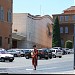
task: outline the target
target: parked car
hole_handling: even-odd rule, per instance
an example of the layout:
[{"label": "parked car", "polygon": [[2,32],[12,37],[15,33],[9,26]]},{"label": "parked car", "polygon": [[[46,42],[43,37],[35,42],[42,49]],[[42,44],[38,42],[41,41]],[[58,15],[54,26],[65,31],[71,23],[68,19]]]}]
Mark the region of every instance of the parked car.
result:
[{"label": "parked car", "polygon": [[11,49],[7,50],[8,53],[14,55],[14,57],[20,57],[20,52],[15,49]]},{"label": "parked car", "polygon": [[27,49],[25,50],[24,51],[26,60],[27,59],[31,58],[31,50]]},{"label": "parked car", "polygon": [[52,52],[49,48],[48,50],[48,56],[51,60],[52,58]]},{"label": "parked car", "polygon": [[72,54],[74,54],[74,48],[72,48],[71,51]]},{"label": "parked car", "polygon": [[64,48],[64,50],[65,50],[67,54],[70,54],[69,48]]},{"label": "parked car", "polygon": [[52,48],[50,49],[52,52],[52,57],[56,58],[57,57],[61,58],[62,56],[62,51],[57,49]]},{"label": "parked car", "polygon": [[24,57],[25,55],[24,50],[22,49],[17,49],[15,50],[19,52],[21,57]]},{"label": "parked car", "polygon": [[[44,49],[37,49],[38,51],[38,59],[42,59],[43,58],[47,59],[50,58],[51,60],[52,56],[52,52],[46,48],[42,48]],[[26,59],[33,58],[31,56],[33,52],[34,49],[27,49],[23,50],[25,51],[25,57]]]},{"label": "parked car", "polygon": [[14,60],[14,56],[12,54],[8,54],[6,50],[1,50],[0,48],[0,61],[5,62],[5,60],[9,60],[9,62],[12,62]]},{"label": "parked car", "polygon": [[70,49],[66,52],[68,52],[68,54],[73,54],[74,52],[74,48]]},{"label": "parked car", "polygon": [[63,55],[66,55],[67,54],[67,50],[65,48],[61,48],[63,49]]},{"label": "parked car", "polygon": [[43,58],[48,59],[48,50],[46,49],[38,49],[38,59],[42,59]]}]

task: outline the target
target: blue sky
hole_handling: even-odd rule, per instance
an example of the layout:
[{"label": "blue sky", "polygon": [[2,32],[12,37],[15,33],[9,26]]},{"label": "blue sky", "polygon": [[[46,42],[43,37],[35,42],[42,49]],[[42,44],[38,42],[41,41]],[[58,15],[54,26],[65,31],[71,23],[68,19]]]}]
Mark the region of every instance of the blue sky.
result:
[{"label": "blue sky", "polygon": [[32,15],[46,15],[59,14],[63,13],[63,10],[69,8],[70,6],[74,6],[75,5],[74,0],[13,0],[13,12],[16,13],[30,13]]}]

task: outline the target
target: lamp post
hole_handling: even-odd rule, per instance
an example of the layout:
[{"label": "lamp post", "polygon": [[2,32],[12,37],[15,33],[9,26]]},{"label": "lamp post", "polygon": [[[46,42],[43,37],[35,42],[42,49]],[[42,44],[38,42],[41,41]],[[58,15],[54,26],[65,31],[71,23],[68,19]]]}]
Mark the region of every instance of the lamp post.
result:
[{"label": "lamp post", "polygon": [[74,25],[74,70],[75,68],[75,23]]}]

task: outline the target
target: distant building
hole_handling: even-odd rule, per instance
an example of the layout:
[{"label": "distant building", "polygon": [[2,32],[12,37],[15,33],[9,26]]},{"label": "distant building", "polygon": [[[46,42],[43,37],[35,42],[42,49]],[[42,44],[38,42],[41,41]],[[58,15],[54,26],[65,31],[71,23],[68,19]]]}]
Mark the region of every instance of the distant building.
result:
[{"label": "distant building", "polygon": [[14,13],[13,15],[13,19],[12,34],[12,40],[13,38],[12,43],[12,48],[33,48],[33,45],[36,44],[37,46],[37,48],[48,48],[52,47],[52,22],[53,24],[52,18],[48,15],[41,16],[39,15],[34,16],[28,13]]},{"label": "distant building", "polygon": [[0,0],[0,48],[4,48],[7,49],[11,48],[12,44],[12,8],[13,0]]},{"label": "distant building", "polygon": [[53,20],[55,20],[55,17],[58,16],[59,20],[60,27],[61,41],[62,47],[65,47],[65,42],[68,40],[72,40],[70,41],[74,42],[74,31],[75,17],[75,6],[71,6],[71,7],[66,9],[65,11],[64,9],[64,13],[60,14],[53,14],[52,17],[53,15]]}]

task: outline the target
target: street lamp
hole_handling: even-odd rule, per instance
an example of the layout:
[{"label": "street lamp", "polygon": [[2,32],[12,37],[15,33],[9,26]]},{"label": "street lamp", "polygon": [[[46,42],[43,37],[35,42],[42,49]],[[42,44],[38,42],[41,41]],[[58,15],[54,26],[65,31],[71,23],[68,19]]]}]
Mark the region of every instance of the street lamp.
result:
[{"label": "street lamp", "polygon": [[75,23],[74,25],[74,70],[75,68]]}]

